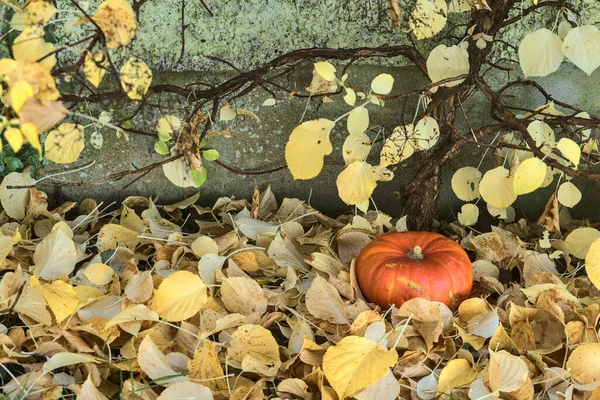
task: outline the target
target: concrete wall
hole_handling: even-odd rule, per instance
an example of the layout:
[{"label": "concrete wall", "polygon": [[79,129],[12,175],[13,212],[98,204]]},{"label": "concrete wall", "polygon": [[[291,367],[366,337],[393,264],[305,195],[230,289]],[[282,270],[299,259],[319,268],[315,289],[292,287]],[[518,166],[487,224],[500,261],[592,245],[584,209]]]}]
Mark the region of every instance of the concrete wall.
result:
[{"label": "concrete wall", "polygon": [[[213,15],[209,14],[198,1],[185,1],[185,50],[181,59],[181,0],[150,0],[142,8],[136,39],[129,47],[112,52],[116,62],[133,55],[143,58],[152,68],[163,71],[155,76],[154,81],[184,84],[201,80],[219,81],[232,75],[220,64],[207,60],[204,55],[219,56],[247,69],[285,52],[304,47],[356,47],[406,43],[407,39],[401,29],[391,30],[386,0],[249,0],[239,1],[205,0]],[[321,117],[334,118],[349,110],[340,96],[334,104],[322,105],[318,99],[310,102],[296,98],[273,107],[260,107],[269,94],[257,89],[250,95],[236,102],[235,106],[253,111],[260,117],[261,123],[247,118],[222,125],[231,128],[232,139],[214,138],[209,143],[221,152],[223,162],[240,169],[257,170],[278,166],[284,163],[283,149],[291,130],[297,125],[306,107],[305,120]],[[221,196],[249,197],[255,185],[263,188],[270,184],[277,195],[305,199],[324,211],[335,214],[348,209],[337,197],[335,180],[342,166],[327,166],[319,177],[310,181],[294,181],[288,171],[258,176],[240,176],[208,163],[209,179],[200,190],[202,203],[209,204]],[[129,144],[104,129],[105,146],[99,151],[87,145],[77,166],[96,160],[94,166],[70,176],[72,180],[91,180],[113,172],[142,166],[165,158],[153,152],[154,138],[132,135]],[[174,187],[157,169],[123,191],[126,180],[88,187],[63,189],[63,194],[67,199],[79,200],[85,197],[118,201],[130,194],[158,196],[160,204],[178,200],[195,192]],[[552,95],[595,113],[600,113],[597,94],[600,90],[600,75],[598,71],[591,77],[565,63],[559,72],[540,80]],[[408,91],[428,84],[413,68],[405,67],[402,59],[374,60],[375,64],[353,66],[349,72],[353,83],[367,87],[371,79],[381,72],[391,73],[396,80],[394,92]],[[452,171],[466,165],[478,165],[482,151],[470,147],[444,171],[439,211],[442,216],[457,211],[461,203],[448,187]],[[396,192],[411,177],[411,162],[396,169],[394,182],[380,183],[373,197],[380,209],[397,216],[401,207]],[[132,120],[137,127],[152,129],[161,115],[172,114],[184,117],[188,111],[179,98],[163,96],[154,99],[162,108],[147,109]],[[371,113],[371,126],[383,128],[388,133],[403,121],[411,121],[415,102],[409,102],[403,116],[400,104],[392,104]],[[525,19],[514,29],[503,32],[504,38],[515,45],[529,29],[544,23],[553,24],[555,15],[546,13],[536,13]],[[489,108],[483,98],[475,97],[465,106],[472,124],[476,127],[489,121]],[[577,1],[581,24],[600,21],[600,1]],[[518,204],[532,215],[540,212],[549,196],[547,190],[520,198]],[[334,153],[326,160],[342,162],[341,146],[346,135],[345,124],[339,123],[332,133]],[[592,202],[598,192],[593,184],[586,183],[581,186],[584,191],[584,204],[575,211],[584,209],[586,215],[600,216]],[[86,34],[83,25],[67,32],[58,25],[57,34],[66,44]],[[523,92],[517,103],[535,108],[544,102],[536,93]],[[305,88],[310,80],[310,70],[299,71],[291,83]],[[132,110],[119,107],[115,112],[114,120],[126,117]],[[63,171],[65,167],[48,163],[47,172]],[[64,10],[73,9],[69,1],[61,0],[58,7]],[[419,42],[425,52],[434,41]],[[98,1],[89,1],[88,10],[93,11]],[[76,57],[77,52],[63,54],[64,59]],[[372,153],[375,164],[379,150],[376,146]],[[491,165],[493,158],[489,153],[484,165]],[[378,132],[375,128],[370,134],[373,140]]]}]

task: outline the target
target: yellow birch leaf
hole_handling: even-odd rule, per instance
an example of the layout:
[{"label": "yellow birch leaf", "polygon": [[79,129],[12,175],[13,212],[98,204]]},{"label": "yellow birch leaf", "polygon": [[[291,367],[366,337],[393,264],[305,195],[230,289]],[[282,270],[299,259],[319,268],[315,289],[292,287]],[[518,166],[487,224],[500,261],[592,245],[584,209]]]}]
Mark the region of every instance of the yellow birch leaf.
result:
[{"label": "yellow birch leaf", "polygon": [[316,70],[317,74],[327,81],[331,81],[335,80],[336,76],[335,78],[336,68],[330,63],[325,61],[321,61],[314,64],[315,72]]},{"label": "yellow birch leaf", "polygon": [[277,342],[270,331],[260,325],[246,324],[236,329],[231,336],[230,346],[227,350],[227,355],[229,359],[236,361],[241,364],[243,370],[249,372],[254,372],[269,376],[275,376],[281,365],[279,349]]},{"label": "yellow birch leaf", "polygon": [[471,366],[467,360],[461,359],[452,360],[444,367],[439,376],[438,386],[437,390],[439,395],[446,393],[446,394],[452,389],[458,388],[469,384],[474,381],[477,375],[477,371]]},{"label": "yellow birch leaf", "polygon": [[26,102],[26,101],[34,96],[34,92],[32,86],[27,81],[23,80],[19,80],[11,85],[9,93],[10,103],[15,112],[19,113]]},{"label": "yellow birch leaf", "polygon": [[369,138],[366,134],[364,134],[357,136],[348,136],[345,140],[342,149],[342,153],[346,166],[356,161],[364,161],[368,155],[372,147]]},{"label": "yellow birch leaf", "polygon": [[570,354],[567,362],[566,367],[570,372],[572,377],[580,384],[584,385],[594,383],[600,382],[600,344],[596,343],[585,343],[577,346]]},{"label": "yellow birch leaf", "polygon": [[410,157],[414,153],[417,146],[414,140],[414,128],[412,124],[408,124],[408,125],[396,127],[391,135],[386,140],[380,154],[380,167],[386,167],[390,165],[396,164]]},{"label": "yellow birch leaf", "polygon": [[40,161],[43,158],[41,144],[39,138],[38,130],[36,127],[36,125],[30,122],[20,124],[20,128],[23,135],[27,140],[33,148],[34,148],[38,151]]},{"label": "yellow birch leaf", "polygon": [[117,224],[106,224],[101,228],[97,238],[97,247],[100,252],[115,249],[120,246],[130,248],[128,249],[134,250],[140,240],[137,232]]},{"label": "yellow birch leaf", "polygon": [[70,123],[63,123],[56,129],[51,131],[48,135],[44,144],[47,159],[56,163],[71,163],[78,159],[79,156],[84,147],[84,128],[82,125]]},{"label": "yellow birch leaf", "polygon": [[462,167],[454,173],[451,181],[451,185],[454,192],[459,199],[465,201],[471,201],[480,197],[479,190],[479,185],[482,175],[478,169],[473,167]]},{"label": "yellow birch leaf", "polygon": [[416,150],[427,150],[433,147],[438,142],[440,135],[439,126],[437,122],[433,117],[429,116],[425,116],[417,122],[414,128],[414,136],[411,138],[414,144]]},{"label": "yellow birch leaf", "polygon": [[595,25],[584,25],[572,28],[566,36],[562,45],[562,49],[566,57],[589,76],[600,66],[600,31]]},{"label": "yellow birch leaf", "polygon": [[535,157],[524,160],[517,168],[514,174],[513,185],[515,194],[520,195],[530,193],[539,188],[544,183],[547,171],[546,163]]},{"label": "yellow birch leaf", "polygon": [[578,228],[569,233],[565,239],[565,241],[569,246],[568,250],[570,254],[582,260],[585,259],[589,249],[591,245],[596,239],[600,238],[600,231],[594,228],[588,227],[581,227],[583,228]]},{"label": "yellow birch leaf", "polygon": [[88,266],[83,272],[87,279],[96,285],[106,285],[112,281],[112,277],[114,273],[113,269],[109,266],[105,264],[100,263],[96,263]]},{"label": "yellow birch leaf", "polygon": [[56,280],[48,284],[41,284],[35,275],[30,278],[30,283],[33,288],[37,289],[40,294],[44,297],[55,317],[57,323],[59,324],[75,312],[80,304],[78,299],[77,294],[71,285],[60,280]]},{"label": "yellow birch leaf", "polygon": [[115,48],[128,44],[135,36],[136,25],[134,13],[130,4],[125,0],[106,0],[97,9],[93,17],[94,22],[101,28],[103,33],[109,40],[107,44],[108,47]]},{"label": "yellow birch leaf", "polygon": [[479,190],[482,197],[486,202],[494,207],[504,209],[511,205],[516,200],[517,196],[514,191],[513,184],[513,178],[509,176],[509,172],[505,167],[500,166],[485,173],[479,184]]},{"label": "yellow birch leaf", "polygon": [[90,363],[88,362],[98,363],[99,361],[94,357],[90,355],[64,352],[59,352],[50,357],[43,365],[43,369],[47,371],[52,371],[56,369],[64,367],[81,363]]},{"label": "yellow birch leaf", "polygon": [[142,100],[144,96],[147,92],[152,80],[152,72],[144,61],[135,57],[130,57],[123,65],[120,70],[121,85],[131,100]]},{"label": "yellow birch leaf", "polygon": [[[455,45],[448,47],[442,44],[434,48],[429,55],[426,64],[429,77],[434,84],[445,79],[454,78],[469,73],[470,68],[467,49]],[[464,81],[464,79],[456,79],[440,85],[439,86],[453,87],[458,85]]]},{"label": "yellow birch leaf", "polygon": [[581,150],[578,144],[572,140],[568,138],[561,138],[557,145],[557,149],[560,150],[563,155],[574,165],[574,169],[577,170],[581,155]]},{"label": "yellow birch leaf", "polygon": [[354,105],[356,101],[356,94],[354,90],[350,88],[345,88],[345,91],[346,93],[343,98],[346,103],[351,106],[355,106]]},{"label": "yellow birch leaf", "polygon": [[23,144],[23,135],[20,129],[14,127],[10,127],[4,130],[4,136],[6,140],[12,149],[15,153],[19,152]]},{"label": "yellow birch leaf", "polygon": [[526,383],[528,376],[528,368],[524,361],[518,357],[511,354],[504,350],[496,352],[490,350],[490,360],[488,368],[489,380],[489,385],[492,391],[509,393],[518,390]]},{"label": "yellow birch leaf", "polygon": [[382,95],[386,95],[390,93],[392,89],[394,82],[394,78],[389,74],[383,74],[379,75],[372,80],[371,85],[371,89],[374,93]]},{"label": "yellow birch leaf", "polygon": [[418,39],[431,38],[441,31],[445,25],[447,20],[447,5],[445,0],[417,0],[414,8],[409,20],[409,25],[412,31]]},{"label": "yellow birch leaf", "polygon": [[368,163],[364,161],[356,161],[346,167],[338,176],[336,182],[340,198],[348,205],[360,204],[369,199],[377,185],[377,181],[388,181],[393,179],[393,172],[385,168],[372,166]]},{"label": "yellow birch leaf", "polygon": [[108,61],[104,54],[100,52],[93,53],[88,51],[86,54],[84,61],[83,71],[86,78],[93,86],[97,88],[101,84],[102,79],[106,72],[106,66]]},{"label": "yellow birch leaf", "polygon": [[28,3],[24,10],[23,15],[23,21],[26,26],[37,26],[42,27],[47,24],[50,19],[58,10],[50,3],[42,1],[37,1]]},{"label": "yellow birch leaf", "polygon": [[563,41],[559,36],[548,29],[543,28],[527,34],[521,42],[518,49],[519,57],[519,61],[525,77],[540,76],[546,76],[556,71],[561,65],[563,58],[563,49],[562,51]]},{"label": "yellow birch leaf", "polygon": [[304,180],[314,178],[319,174],[324,164],[324,156],[332,153],[332,146],[329,136],[331,131],[335,125],[333,121],[326,119],[316,119],[318,120],[307,121],[296,127],[292,132],[286,145],[285,152],[285,156],[288,167],[295,180]]},{"label": "yellow birch leaf", "polygon": [[182,321],[191,317],[198,313],[208,300],[207,291],[207,287],[199,276],[188,271],[177,271],[163,280],[155,293],[152,308],[162,319],[172,322]]},{"label": "yellow birch leaf", "polygon": [[149,309],[145,305],[141,304],[137,304],[122,311],[111,319],[106,323],[106,328],[125,323],[137,321],[158,321],[159,317],[157,313]]},{"label": "yellow birch leaf", "polygon": [[457,216],[459,221],[462,225],[469,226],[476,224],[479,216],[479,208],[474,204],[467,203],[462,206],[460,211]]},{"label": "yellow birch leaf", "polygon": [[173,115],[168,115],[159,119],[159,120],[156,126],[156,132],[163,134],[168,134],[170,135],[179,130],[181,126],[181,121],[177,116]]},{"label": "yellow birch leaf", "polygon": [[213,398],[210,388],[206,386],[207,382],[202,382],[205,384],[187,381],[178,382],[165,389],[155,400],[170,400],[175,399],[198,400],[207,400]]},{"label": "yellow birch leaf", "polygon": [[565,182],[560,185],[558,190],[557,197],[558,201],[564,206],[569,207],[573,207],[579,203],[582,197],[582,195],[578,188],[571,182]]},{"label": "yellow birch leaf", "polygon": [[352,110],[348,116],[347,123],[347,129],[351,136],[359,136],[363,134],[368,128],[369,124],[369,114],[367,109],[363,107],[357,107]]},{"label": "yellow birch leaf", "polygon": [[194,354],[193,359],[189,360],[187,365],[190,379],[202,381],[211,389],[216,390],[220,390],[227,389],[227,383],[223,377],[224,373],[216,349],[215,343],[206,339],[202,341],[202,346],[197,349]]},{"label": "yellow birch leaf", "polygon": [[50,54],[55,51],[55,46],[51,43],[44,42],[44,31],[43,27],[33,26],[28,26],[23,31],[14,41],[13,46],[13,52],[15,60],[23,60],[33,62],[35,62],[49,72],[57,62],[55,54]]},{"label": "yellow birch leaf", "polygon": [[600,239],[596,239],[591,245],[586,255],[585,260],[585,267],[588,278],[596,288],[600,290]]},{"label": "yellow birch leaf", "polygon": [[387,350],[375,341],[367,338],[355,336],[346,336],[335,345],[328,348],[323,358],[323,370],[326,377],[341,399],[351,396],[360,391],[384,377],[388,372],[388,368],[393,368],[399,358],[395,349]]}]

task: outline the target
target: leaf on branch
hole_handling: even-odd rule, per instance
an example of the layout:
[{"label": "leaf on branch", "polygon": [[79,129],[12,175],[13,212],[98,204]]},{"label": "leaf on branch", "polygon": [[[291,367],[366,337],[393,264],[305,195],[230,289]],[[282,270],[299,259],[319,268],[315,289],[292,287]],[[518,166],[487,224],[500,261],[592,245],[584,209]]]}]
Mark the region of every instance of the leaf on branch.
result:
[{"label": "leaf on branch", "polygon": [[391,135],[386,140],[380,154],[380,166],[385,167],[399,163],[408,158],[414,153],[417,146],[414,139],[414,128],[412,124],[408,124],[408,125],[396,127]]},{"label": "leaf on branch", "polygon": [[447,20],[447,5],[445,0],[417,0],[409,20],[409,26],[417,38],[418,39],[424,39],[433,37],[443,29]]},{"label": "leaf on branch", "polygon": [[342,153],[346,166],[356,161],[364,161],[368,155],[371,149],[371,143],[369,137],[365,134],[357,136],[348,136],[344,142],[342,149]]},{"label": "leaf on branch", "polygon": [[375,167],[364,161],[356,161],[346,167],[338,176],[336,182],[340,198],[348,205],[353,205],[360,204],[369,199],[377,185],[377,181],[389,181],[393,179],[393,172],[383,167]]},{"label": "leaf on branch", "polygon": [[330,63],[325,61],[321,61],[314,64],[314,69],[318,75],[322,78],[327,81],[331,81],[335,80],[336,68]]},{"label": "leaf on branch", "polygon": [[152,80],[152,72],[144,61],[135,57],[130,57],[123,65],[120,70],[120,77],[122,88],[130,99],[135,100],[142,100],[149,88]]},{"label": "leaf on branch", "polygon": [[87,51],[84,60],[84,64],[83,68],[84,74],[86,78],[94,87],[98,88],[106,72],[106,68],[108,61],[103,52],[99,51],[94,53]]},{"label": "leaf on branch", "polygon": [[561,138],[557,145],[557,149],[574,165],[573,169],[577,170],[579,163],[581,155],[581,150],[578,144],[572,140],[568,138]]},{"label": "leaf on branch", "polygon": [[43,102],[35,98],[29,98],[25,103],[21,109],[19,116],[22,124],[29,123],[33,123],[40,135],[53,127],[67,116],[68,111],[60,101]]},{"label": "leaf on branch", "polygon": [[436,145],[439,139],[440,133],[439,126],[437,122],[433,117],[429,116],[425,116],[414,126],[414,135],[412,139],[415,146],[415,150],[426,150],[430,149]]},{"label": "leaf on branch", "polygon": [[495,207],[503,209],[508,207],[516,200],[517,196],[514,191],[513,177],[509,175],[509,170],[501,166],[500,166],[485,173],[479,184],[479,190],[482,197],[485,201]]},{"label": "leaf on branch", "polygon": [[57,62],[55,54],[49,54],[54,52],[55,48],[53,44],[44,41],[44,31],[43,27],[31,26],[27,26],[18,37],[14,39],[13,46],[14,60],[23,60],[32,62],[36,62],[41,59],[37,64],[41,66],[49,72]]},{"label": "leaf on branch", "polygon": [[562,51],[563,42],[559,36],[546,28],[542,28],[529,34],[522,40],[518,51],[520,64],[525,77],[546,76],[556,71],[561,65],[563,58],[563,49]]},{"label": "leaf on branch", "polygon": [[381,74],[375,77],[371,83],[371,89],[374,93],[382,95],[386,95],[390,93],[392,89],[394,82],[394,78],[389,74]]},{"label": "leaf on branch", "polygon": [[573,207],[579,203],[582,197],[582,194],[579,190],[573,183],[569,182],[565,182],[560,185],[557,194],[557,196],[559,203],[566,207]]},{"label": "leaf on branch", "polygon": [[[455,45],[448,47],[444,45],[439,45],[432,50],[427,60],[426,64],[429,78],[435,83],[445,79],[454,78],[469,73],[470,68],[468,54],[467,50],[461,47]],[[439,85],[440,86],[453,87],[458,85],[464,81],[464,79],[458,79]]]},{"label": "leaf on branch", "polygon": [[480,197],[479,190],[479,184],[483,175],[477,168],[471,167],[462,167],[454,173],[451,181],[451,185],[454,192],[459,199],[468,202],[476,199]]},{"label": "leaf on branch", "polygon": [[479,208],[474,204],[467,203],[462,206],[460,211],[457,216],[458,220],[462,225],[466,226],[470,226],[476,224],[479,217]]},{"label": "leaf on branch", "polygon": [[600,31],[595,25],[586,25],[572,28],[566,36],[562,45],[562,49],[566,57],[589,76],[600,66]]},{"label": "leaf on branch", "polygon": [[331,131],[335,125],[335,122],[330,120],[321,118],[316,120],[307,121],[296,127],[292,132],[286,145],[285,152],[285,156],[288,167],[293,176],[296,180],[300,179],[304,180],[316,177],[320,172],[324,164],[324,156],[332,153],[332,146],[329,136]]},{"label": "leaf on branch", "polygon": [[84,147],[84,128],[82,125],[70,123],[63,123],[56,129],[49,133],[44,144],[47,159],[54,162],[63,164],[67,163],[71,163],[78,159],[79,156]]},{"label": "leaf on branch", "polygon": [[519,164],[514,174],[513,182],[514,192],[516,195],[520,195],[530,193],[541,187],[545,179],[547,171],[546,163],[536,157],[533,157],[525,160]]},{"label": "leaf on branch", "polygon": [[[125,0],[107,0],[99,5],[93,17],[94,22],[101,28],[103,33],[109,40],[106,45],[111,48],[117,48],[128,44],[133,40],[137,26],[135,21],[135,17],[133,9],[129,3]],[[76,23],[83,23],[88,22],[87,17],[82,17]]]},{"label": "leaf on branch", "polygon": [[347,129],[351,136],[361,136],[368,129],[369,123],[369,115],[368,110],[364,107],[359,106],[353,109],[349,114],[347,120]]}]

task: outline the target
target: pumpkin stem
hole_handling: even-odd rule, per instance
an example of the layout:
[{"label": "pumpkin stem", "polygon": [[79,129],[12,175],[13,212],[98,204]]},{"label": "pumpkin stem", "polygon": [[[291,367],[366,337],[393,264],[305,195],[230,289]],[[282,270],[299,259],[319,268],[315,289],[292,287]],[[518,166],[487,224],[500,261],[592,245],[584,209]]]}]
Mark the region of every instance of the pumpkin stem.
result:
[{"label": "pumpkin stem", "polygon": [[422,250],[420,246],[415,246],[407,253],[407,257],[408,257],[414,260],[420,260],[424,258],[423,253],[422,255]]}]

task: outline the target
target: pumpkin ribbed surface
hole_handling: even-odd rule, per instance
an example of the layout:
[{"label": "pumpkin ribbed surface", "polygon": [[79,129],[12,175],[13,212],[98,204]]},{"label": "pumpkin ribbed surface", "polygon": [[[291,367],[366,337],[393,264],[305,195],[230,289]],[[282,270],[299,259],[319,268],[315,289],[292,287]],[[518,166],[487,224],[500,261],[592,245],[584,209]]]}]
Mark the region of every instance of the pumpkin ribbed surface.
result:
[{"label": "pumpkin ribbed surface", "polygon": [[439,234],[430,232],[396,232],[381,235],[364,247],[356,261],[356,276],[360,289],[367,300],[385,308],[394,303],[398,308],[405,302],[416,297],[442,302],[452,308],[457,307],[460,302],[469,296],[473,282],[471,262],[462,247],[453,241]]}]

